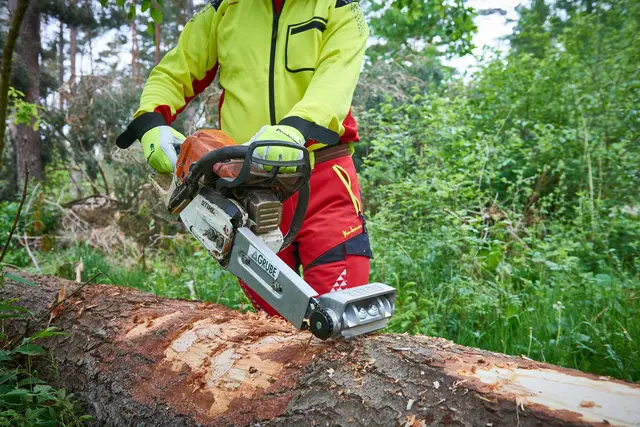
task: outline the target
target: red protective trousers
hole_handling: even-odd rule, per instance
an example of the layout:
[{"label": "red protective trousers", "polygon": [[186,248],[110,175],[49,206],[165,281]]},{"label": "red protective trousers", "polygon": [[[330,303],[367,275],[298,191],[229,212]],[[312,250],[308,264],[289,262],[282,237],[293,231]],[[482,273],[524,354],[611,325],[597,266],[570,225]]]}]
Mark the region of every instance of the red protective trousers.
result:
[{"label": "red protective trousers", "polygon": [[[369,278],[371,251],[363,213],[359,186],[353,161],[350,156],[343,156],[315,165],[310,181],[310,199],[303,225],[294,242],[278,255],[284,261],[297,273],[302,266],[304,279],[319,295],[336,290],[359,286],[368,283]],[[279,314],[241,281],[240,286],[257,310],[263,310],[270,315]],[[285,201],[281,231],[286,235],[297,201],[297,194]]]}]

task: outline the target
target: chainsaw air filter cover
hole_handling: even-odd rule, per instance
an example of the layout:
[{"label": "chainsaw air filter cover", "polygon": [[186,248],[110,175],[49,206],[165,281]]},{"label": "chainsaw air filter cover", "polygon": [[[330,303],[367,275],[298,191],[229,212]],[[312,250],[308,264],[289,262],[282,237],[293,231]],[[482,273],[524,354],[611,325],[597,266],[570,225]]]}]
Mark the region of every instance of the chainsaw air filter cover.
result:
[{"label": "chainsaw air filter cover", "polygon": [[255,224],[251,229],[257,234],[262,234],[277,229],[282,219],[283,209],[283,205],[274,193],[270,190],[259,190],[249,192],[243,199],[244,205],[250,218]]}]

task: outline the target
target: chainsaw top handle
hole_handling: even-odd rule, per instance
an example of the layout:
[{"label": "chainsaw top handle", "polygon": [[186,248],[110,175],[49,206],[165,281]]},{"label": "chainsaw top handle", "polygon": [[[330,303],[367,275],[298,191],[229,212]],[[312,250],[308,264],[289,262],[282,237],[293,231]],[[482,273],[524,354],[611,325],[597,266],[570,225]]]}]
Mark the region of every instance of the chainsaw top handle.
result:
[{"label": "chainsaw top handle", "polygon": [[[271,171],[267,172],[267,176],[271,178],[269,182],[274,182],[281,169],[296,167],[296,173],[301,174],[301,179],[295,190],[298,191],[298,201],[294,212],[289,230],[284,238],[281,250],[287,247],[295,238],[301,227],[308,205],[310,193],[309,181],[312,169],[308,150],[304,147],[294,143],[279,141],[256,141],[248,145],[229,146],[216,149],[206,154],[194,163],[183,183],[177,187],[172,196],[168,206],[170,211],[176,213],[180,211],[182,207],[196,195],[199,188],[198,184],[203,175],[213,173],[214,165],[236,159],[244,159],[241,169],[236,178],[219,178],[216,183],[216,190],[237,188],[246,182],[252,171],[252,164],[262,165],[262,169],[266,167],[271,167]],[[280,146],[302,151],[302,157],[297,160],[284,161],[263,159],[252,155],[258,147]]]}]

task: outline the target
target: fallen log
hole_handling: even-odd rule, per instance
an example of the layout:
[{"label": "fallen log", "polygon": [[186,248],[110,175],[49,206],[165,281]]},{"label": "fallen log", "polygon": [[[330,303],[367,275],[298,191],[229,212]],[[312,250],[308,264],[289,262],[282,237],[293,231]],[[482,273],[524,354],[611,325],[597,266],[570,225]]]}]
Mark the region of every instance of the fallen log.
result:
[{"label": "fallen log", "polygon": [[[310,334],[297,332],[284,322],[252,314],[241,314],[218,305],[160,298],[131,289],[104,285],[89,285],[67,299],[52,323],[68,335],[49,338],[43,344],[56,360],[57,372],[48,374],[51,381],[77,394],[98,425],[117,426],[249,425],[272,426],[395,426],[453,425],[478,426],[518,425],[522,426],[565,425],[640,425],[640,386],[520,358],[459,346],[443,339],[417,336],[379,334],[345,341],[323,342],[310,338]],[[1,293],[3,298],[20,298],[20,304],[29,309],[36,319],[44,318],[64,286],[68,296],[80,285],[52,277],[28,276],[38,287],[8,281]],[[25,325],[15,325],[15,333],[23,333]]]}]

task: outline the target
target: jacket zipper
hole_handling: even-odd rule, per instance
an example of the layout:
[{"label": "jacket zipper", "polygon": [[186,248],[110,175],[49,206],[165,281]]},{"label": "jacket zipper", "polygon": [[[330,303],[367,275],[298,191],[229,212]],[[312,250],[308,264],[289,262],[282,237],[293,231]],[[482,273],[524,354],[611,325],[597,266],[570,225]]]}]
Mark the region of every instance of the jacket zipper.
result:
[{"label": "jacket zipper", "polygon": [[276,42],[278,29],[279,18],[284,6],[285,0],[283,0],[280,6],[280,10],[276,12],[276,7],[275,0],[272,0],[273,14],[273,21],[271,43],[270,59],[269,78],[269,105],[271,125],[276,125],[275,96],[274,78],[275,68]]}]

